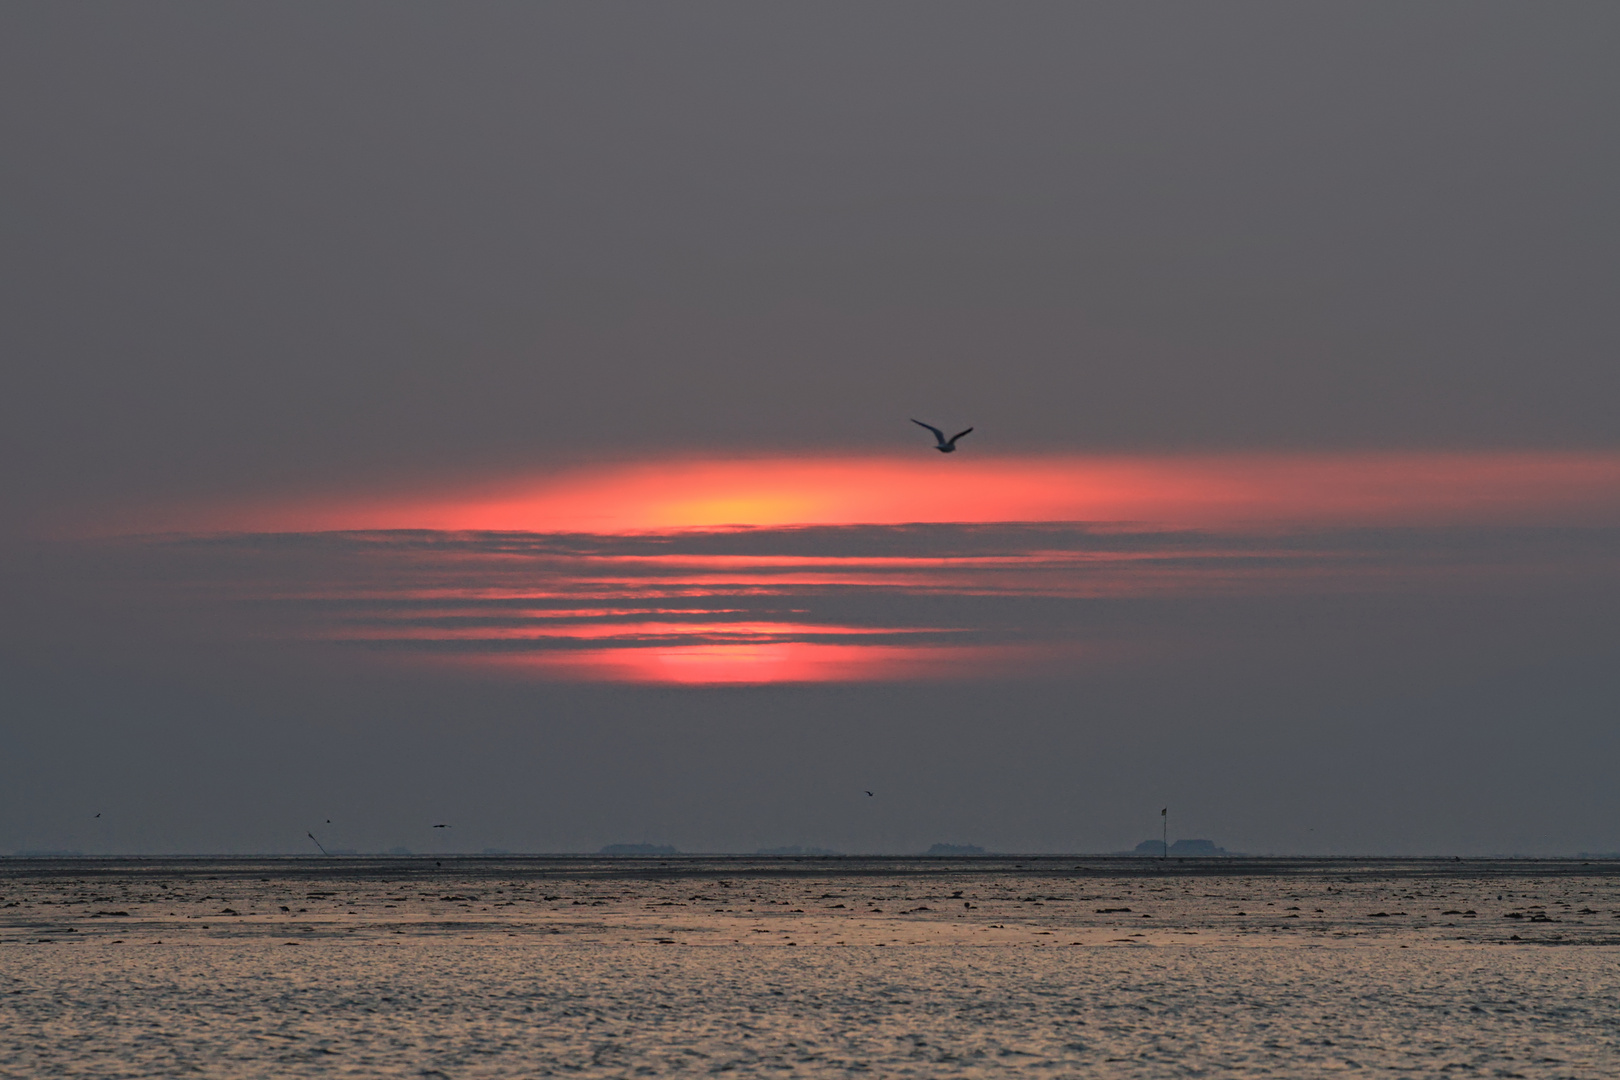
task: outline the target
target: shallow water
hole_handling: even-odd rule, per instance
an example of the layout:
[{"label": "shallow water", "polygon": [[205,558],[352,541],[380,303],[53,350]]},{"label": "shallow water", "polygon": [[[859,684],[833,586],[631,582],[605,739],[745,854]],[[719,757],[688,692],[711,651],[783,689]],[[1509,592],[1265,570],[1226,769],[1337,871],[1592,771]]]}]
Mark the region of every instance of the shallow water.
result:
[{"label": "shallow water", "polygon": [[713,1073],[945,1077],[1008,1074],[1133,1077],[1358,1073],[1600,1078],[1620,1073],[1620,864],[1543,862],[980,859],[406,859],[0,861],[0,1074],[7,1076],[621,1076]]}]

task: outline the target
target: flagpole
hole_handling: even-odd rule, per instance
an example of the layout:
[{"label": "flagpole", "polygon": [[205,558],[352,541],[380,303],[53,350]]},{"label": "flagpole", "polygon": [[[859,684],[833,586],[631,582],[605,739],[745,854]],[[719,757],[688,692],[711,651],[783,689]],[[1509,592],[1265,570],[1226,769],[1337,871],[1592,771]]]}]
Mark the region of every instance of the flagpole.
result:
[{"label": "flagpole", "polygon": [[1168,852],[1167,831],[1168,811],[1167,807],[1161,810],[1162,824],[1162,858],[1167,860]]}]

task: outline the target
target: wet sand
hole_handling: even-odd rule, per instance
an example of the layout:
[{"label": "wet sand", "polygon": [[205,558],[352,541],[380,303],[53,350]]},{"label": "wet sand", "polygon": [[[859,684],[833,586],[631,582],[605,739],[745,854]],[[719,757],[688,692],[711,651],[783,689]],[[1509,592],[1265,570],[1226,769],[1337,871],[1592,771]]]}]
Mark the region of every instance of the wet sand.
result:
[{"label": "wet sand", "polygon": [[1620,1073],[1620,863],[1541,860],[1284,860],[1008,858],[353,858],[0,860],[0,1074],[7,1076],[617,1076],[720,1072],[843,1075],[1312,1075],[1336,1071],[1602,1077]]}]

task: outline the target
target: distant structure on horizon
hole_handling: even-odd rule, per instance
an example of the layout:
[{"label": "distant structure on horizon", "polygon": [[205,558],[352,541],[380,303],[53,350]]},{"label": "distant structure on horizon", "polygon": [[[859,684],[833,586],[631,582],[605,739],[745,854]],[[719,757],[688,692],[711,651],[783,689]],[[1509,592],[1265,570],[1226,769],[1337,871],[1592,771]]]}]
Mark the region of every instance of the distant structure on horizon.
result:
[{"label": "distant structure on horizon", "polygon": [[950,856],[981,855],[986,853],[985,849],[979,845],[961,844],[935,843],[923,854],[933,856]]},{"label": "distant structure on horizon", "polygon": [[798,845],[759,849],[755,853],[756,855],[765,856],[835,856],[843,854],[833,850],[817,847],[806,847]]},{"label": "distant structure on horizon", "polygon": [[[1213,841],[1206,839],[1182,839],[1169,844],[1168,855],[1174,857],[1212,857],[1233,856],[1239,854],[1217,846]],[[1127,855],[1160,857],[1167,854],[1162,840],[1154,839],[1141,842],[1132,851],[1119,853]]]},{"label": "distant structure on horizon", "polygon": [[635,856],[639,855],[662,856],[680,854],[674,846],[667,845],[644,843],[617,843],[607,845],[598,850],[597,854],[608,856]]}]

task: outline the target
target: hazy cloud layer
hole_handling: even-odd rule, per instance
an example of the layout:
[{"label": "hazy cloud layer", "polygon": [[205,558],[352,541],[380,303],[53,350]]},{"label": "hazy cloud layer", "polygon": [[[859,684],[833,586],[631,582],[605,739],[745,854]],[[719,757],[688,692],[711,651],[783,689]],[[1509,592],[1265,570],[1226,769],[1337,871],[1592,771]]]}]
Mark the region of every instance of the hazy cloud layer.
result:
[{"label": "hazy cloud layer", "polygon": [[[700,849],[919,850],[942,840],[1004,849],[1115,850],[1144,838],[1167,803],[1186,834],[1250,852],[1526,852],[1618,849],[1615,487],[1594,472],[1578,491],[1520,471],[1511,514],[1480,513],[1470,494],[1547,450],[1611,461],[1617,446],[1620,139],[1620,5],[1459,3],[604,5],[6,4],[0,26],[0,850],[283,851],[331,817],[333,847],[577,850],[642,839]],[[364,497],[464,490],[492,476],[579,477],[574,468],[637,469],[655,495],[676,462],[897,457],[961,468],[867,498],[896,516],[798,517],[786,471],[746,491],[685,489],[682,519],[620,524],[425,520],[159,524],[174,505],[280,507],[318,493],[344,516]],[[1313,473],[1277,498],[1275,529],[1070,508],[1058,516],[1142,526],[1003,525],[990,494],[1044,492],[1034,458],[1254,451],[1261,457],[1349,448],[1410,466],[1412,448],[1462,453],[1475,468],[1428,478],[1396,518],[1378,518]],[[558,678],[580,653],[651,654],[696,639],[704,648],[831,649],[812,680],[725,686],[623,681],[625,666]],[[977,468],[981,526],[903,526]],[[976,432],[943,459],[908,418]],[[674,526],[807,522],[835,527],[671,534]],[[646,510],[615,489],[586,509]],[[893,682],[856,679],[882,648]],[[134,543],[113,533],[188,531]]]},{"label": "hazy cloud layer", "polygon": [[12,367],[0,411],[6,501],[33,507],[73,495],[238,490],[326,476],[503,463],[537,467],[628,449],[897,448],[918,434],[905,417],[979,429],[972,439],[1025,449],[1323,446],[1612,446],[1620,325],[1610,284],[1619,243],[1620,131],[1612,121],[1620,11],[1608,4],[1372,3],[1341,5],[1243,4],[819,4],[810,9],[726,3],[616,9],[590,5],[325,6],[11,4],[0,17],[0,114],[9,147],[0,181],[0,346]]},{"label": "hazy cloud layer", "polygon": [[[1404,594],[1444,598],[1509,595],[1537,589],[1612,588],[1620,577],[1616,530],[1564,528],[1380,528],[1294,531],[1171,531],[1119,525],[1008,524],[817,527],[621,536],[411,531],[241,535],[128,541],[123,556],[163,567],[161,588],[172,593],[205,588],[208,604],[234,603],[238,633],[463,657],[589,651],[590,658],[533,658],[536,676],[683,682],[760,682],[925,677],[980,678],[1120,659],[1121,649],[1171,665],[1188,645],[1171,603]],[[782,655],[759,646],[843,646],[848,661],[869,653],[869,667],[823,670],[776,663]],[[650,658],[633,672],[590,664],[622,650],[655,650],[672,664],[666,669]],[[913,654],[944,648],[952,662],[929,669],[890,665],[896,645]],[[1152,606],[1163,622],[1156,640],[1150,617],[1123,615],[1134,604]],[[675,663],[682,656],[707,657],[708,665],[691,671]]]}]

